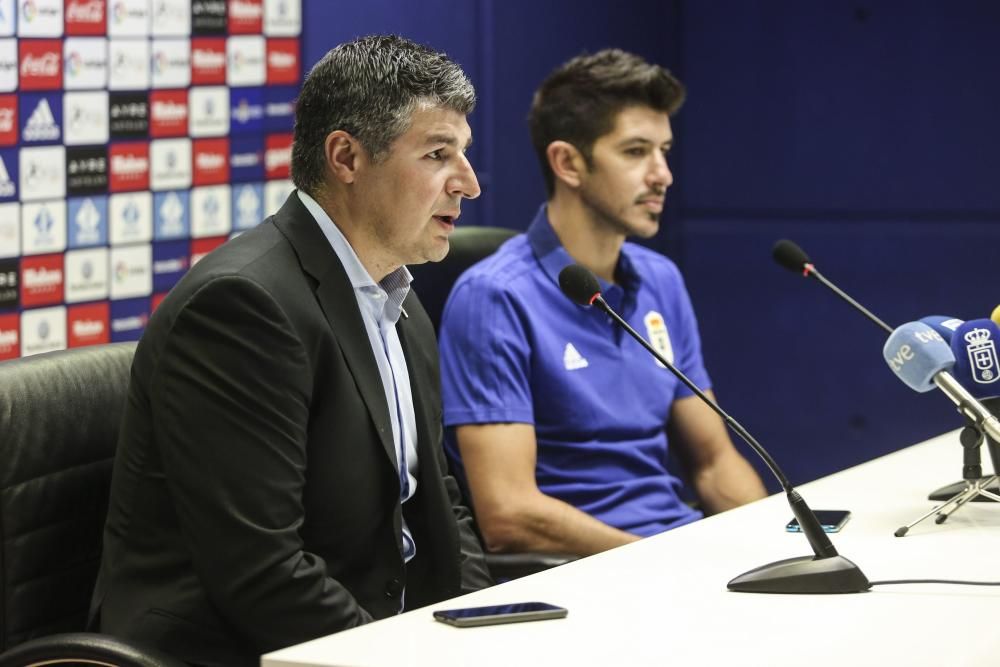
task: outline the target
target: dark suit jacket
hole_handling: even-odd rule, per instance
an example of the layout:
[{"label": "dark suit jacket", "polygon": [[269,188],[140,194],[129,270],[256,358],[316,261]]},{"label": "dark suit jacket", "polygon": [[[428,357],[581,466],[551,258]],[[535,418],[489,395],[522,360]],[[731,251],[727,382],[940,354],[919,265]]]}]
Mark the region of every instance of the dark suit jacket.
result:
[{"label": "dark suit jacket", "polygon": [[[416,494],[401,509],[390,418],[376,363],[348,276],[318,226],[294,192],[277,214],[204,258],[179,282],[153,315],[136,352],[116,457],[101,573],[94,599],[102,631],[151,644],[190,662],[208,665],[257,664],[258,654],[396,614],[404,590],[408,610],[491,584],[480,546],[443,458],[437,349],[431,324],[412,291],[397,326],[407,361],[417,417],[419,472]],[[403,513],[416,542],[416,556],[404,566],[399,535]]]}]

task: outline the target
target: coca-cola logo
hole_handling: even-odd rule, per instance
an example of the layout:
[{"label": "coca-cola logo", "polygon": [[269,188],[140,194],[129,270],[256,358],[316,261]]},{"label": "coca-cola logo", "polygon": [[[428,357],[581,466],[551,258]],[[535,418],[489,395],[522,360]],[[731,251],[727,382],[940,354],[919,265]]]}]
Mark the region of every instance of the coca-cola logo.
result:
[{"label": "coca-cola logo", "polygon": [[59,70],[59,54],[52,52],[48,52],[40,56],[29,54],[21,61],[21,75],[25,77],[51,77],[58,76]]},{"label": "coca-cola logo", "polygon": [[66,22],[91,23],[100,23],[104,21],[104,3],[100,0],[92,0],[81,2],[70,1],[66,8]]}]

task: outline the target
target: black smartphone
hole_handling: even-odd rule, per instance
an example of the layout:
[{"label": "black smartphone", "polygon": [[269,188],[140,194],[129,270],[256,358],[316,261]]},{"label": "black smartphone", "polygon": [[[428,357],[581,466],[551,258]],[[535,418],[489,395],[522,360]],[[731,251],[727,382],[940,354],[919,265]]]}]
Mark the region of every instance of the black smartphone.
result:
[{"label": "black smartphone", "polygon": [[567,616],[568,612],[565,608],[542,602],[525,602],[512,604],[434,611],[433,616],[435,620],[459,627],[470,627],[499,624],[562,618]]},{"label": "black smartphone", "polygon": [[[815,513],[825,533],[832,533],[839,532],[850,518],[851,512],[846,510],[816,510]],[[786,531],[791,532],[802,532],[797,519],[793,518],[786,526]]]}]

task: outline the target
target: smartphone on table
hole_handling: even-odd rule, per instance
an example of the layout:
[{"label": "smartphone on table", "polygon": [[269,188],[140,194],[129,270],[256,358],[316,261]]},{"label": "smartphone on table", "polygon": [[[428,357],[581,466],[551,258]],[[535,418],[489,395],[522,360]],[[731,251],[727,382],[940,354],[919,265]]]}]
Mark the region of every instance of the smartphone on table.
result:
[{"label": "smartphone on table", "polygon": [[[849,519],[852,512],[845,510],[816,510],[815,513],[825,533],[832,533],[839,532]],[[797,519],[793,518],[786,526],[786,531],[791,532],[801,532],[801,528]]]},{"label": "smartphone on table", "polygon": [[568,609],[543,602],[523,602],[510,604],[433,611],[433,616],[435,620],[458,627],[471,627],[509,623],[563,618],[567,616]]}]

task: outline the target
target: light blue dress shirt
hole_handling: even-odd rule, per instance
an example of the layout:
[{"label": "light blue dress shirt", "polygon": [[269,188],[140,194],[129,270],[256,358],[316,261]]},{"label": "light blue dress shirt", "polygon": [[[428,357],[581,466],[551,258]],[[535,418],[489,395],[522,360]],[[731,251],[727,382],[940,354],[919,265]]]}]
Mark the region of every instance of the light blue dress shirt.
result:
[{"label": "light blue dress shirt", "polygon": [[[390,273],[379,284],[374,281],[341,231],[314,199],[300,190],[296,194],[314,218],[344,267],[353,288],[380,374],[391,421],[397,468],[400,472],[401,502],[408,500],[416,490],[418,465],[417,454],[417,438],[413,400],[406,361],[395,326],[401,314],[406,317],[402,304],[408,293],[412,277],[404,265]],[[407,563],[415,554],[415,545],[404,517],[402,524],[403,558]]]}]

